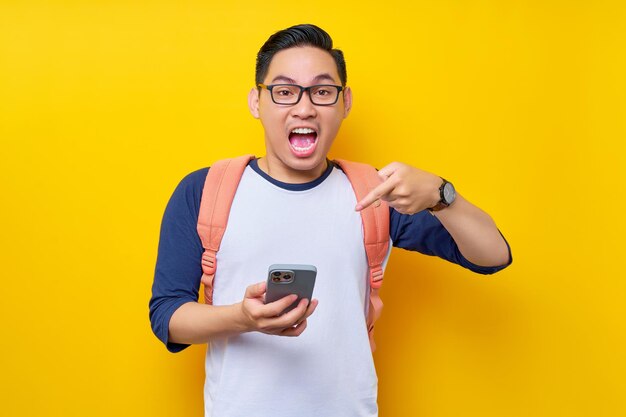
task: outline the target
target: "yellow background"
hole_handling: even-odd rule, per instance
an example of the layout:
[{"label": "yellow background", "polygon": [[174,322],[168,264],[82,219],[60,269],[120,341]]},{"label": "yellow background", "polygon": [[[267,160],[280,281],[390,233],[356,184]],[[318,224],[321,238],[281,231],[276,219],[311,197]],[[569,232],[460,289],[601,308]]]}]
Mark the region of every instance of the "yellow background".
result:
[{"label": "yellow background", "polygon": [[383,291],[386,308],[377,330],[381,416],[626,416],[624,233],[626,106],[626,13],[622,1],[433,1],[335,2],[93,1],[39,2],[1,0],[0,7],[0,218],[1,296],[0,414],[8,416],[201,416],[204,345],[172,356],[151,333],[147,310],[162,213],[172,190],[184,175],[224,157],[263,152],[262,126],[247,113],[246,95],[253,82],[255,52],[272,32],[296,23],[313,22],[326,29],[346,55],[355,103],[330,156],[367,161],[379,167],[398,159],[452,180],[461,194],[491,214],[513,247],[514,265],[495,276],[483,277],[435,258],[394,250]]}]

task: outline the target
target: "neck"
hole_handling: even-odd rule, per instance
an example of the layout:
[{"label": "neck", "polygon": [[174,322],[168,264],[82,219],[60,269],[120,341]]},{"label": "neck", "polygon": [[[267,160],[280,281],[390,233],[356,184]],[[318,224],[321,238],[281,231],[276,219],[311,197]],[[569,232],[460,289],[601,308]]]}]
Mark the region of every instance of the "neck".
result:
[{"label": "neck", "polygon": [[286,166],[280,162],[274,163],[266,156],[258,159],[258,165],[260,169],[271,177],[281,182],[293,184],[298,184],[310,182],[315,180],[321,176],[327,168],[328,164],[327,160],[325,159],[317,166],[309,170],[297,170]]}]

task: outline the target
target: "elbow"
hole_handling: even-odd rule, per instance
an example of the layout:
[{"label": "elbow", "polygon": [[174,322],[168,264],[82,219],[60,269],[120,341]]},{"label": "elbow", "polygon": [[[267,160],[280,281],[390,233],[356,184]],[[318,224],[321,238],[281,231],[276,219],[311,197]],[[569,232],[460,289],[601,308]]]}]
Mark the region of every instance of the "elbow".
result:
[{"label": "elbow", "polygon": [[499,245],[498,256],[498,263],[496,266],[503,268],[509,266],[512,262],[512,254],[510,246],[502,234],[501,234],[501,244]]},{"label": "elbow", "polygon": [[496,253],[492,252],[490,256],[486,256],[480,259],[472,260],[466,258],[466,263],[465,267],[477,273],[484,275],[492,275],[508,267],[512,262],[512,257],[510,249],[507,243],[506,248],[506,252],[502,253]]},{"label": "elbow", "polygon": [[498,258],[494,258],[493,262],[490,266],[486,267],[489,268],[489,271],[483,273],[490,275],[494,274],[508,267],[512,262],[512,255],[510,249],[507,244],[507,249],[505,253],[500,255]]},{"label": "elbow", "polygon": [[512,255],[510,247],[508,243],[500,233],[500,239],[488,258],[484,260],[487,262],[483,265],[489,267],[502,269],[506,267],[512,263]]},{"label": "elbow", "polygon": [[511,261],[510,253],[508,251],[505,253],[493,253],[485,254],[480,257],[465,257],[470,263],[478,267],[487,268],[503,268],[509,265]]},{"label": "elbow", "polygon": [[494,257],[494,262],[493,267],[503,267],[503,268],[509,265],[512,261],[512,257],[509,249],[506,247],[504,252],[499,253],[497,257],[495,259]]}]

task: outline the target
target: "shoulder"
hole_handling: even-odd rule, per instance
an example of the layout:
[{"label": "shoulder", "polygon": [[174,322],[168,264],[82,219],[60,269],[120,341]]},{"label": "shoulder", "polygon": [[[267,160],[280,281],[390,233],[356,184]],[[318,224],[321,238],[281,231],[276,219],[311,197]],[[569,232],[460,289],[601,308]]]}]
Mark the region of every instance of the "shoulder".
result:
[{"label": "shoulder", "polygon": [[347,160],[341,159],[336,159],[328,162],[331,164],[340,170],[340,171],[345,172],[346,170],[354,172],[364,173],[365,172],[367,176],[372,173],[376,174],[379,169],[370,164],[361,162]]},{"label": "shoulder", "polygon": [[202,193],[205,182],[209,169],[208,167],[199,169],[188,174],[180,181],[175,192],[178,192],[191,197],[195,197],[200,198]]},{"label": "shoulder", "polygon": [[186,175],[179,183],[173,193],[168,204],[169,210],[179,214],[182,212],[195,213],[196,217],[199,210],[201,200],[205,181],[209,168],[207,167],[192,172]]},{"label": "shoulder", "polygon": [[188,190],[196,190],[199,188],[201,192],[210,167],[205,167],[192,172],[186,175],[179,183],[178,187]]}]

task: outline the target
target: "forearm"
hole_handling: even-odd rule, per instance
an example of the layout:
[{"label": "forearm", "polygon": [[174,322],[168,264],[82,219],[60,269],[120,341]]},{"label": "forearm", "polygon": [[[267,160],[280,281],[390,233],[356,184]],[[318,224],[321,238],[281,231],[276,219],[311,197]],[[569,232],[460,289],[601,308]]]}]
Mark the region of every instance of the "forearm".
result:
[{"label": "forearm", "polygon": [[457,194],[455,201],[448,208],[432,213],[437,217],[453,238],[463,256],[472,263],[482,266],[500,266],[509,262],[509,253],[507,245],[499,232],[493,219],[485,212]]},{"label": "forearm", "polygon": [[193,344],[206,343],[211,339],[228,337],[248,331],[241,310],[241,303],[225,306],[216,306],[192,302],[184,304],[175,311],[170,320],[169,325],[169,342],[185,344]]}]

